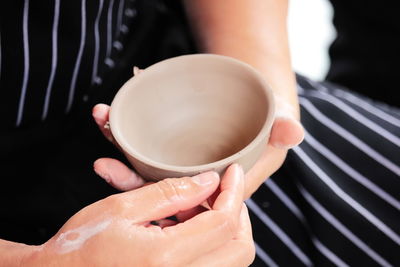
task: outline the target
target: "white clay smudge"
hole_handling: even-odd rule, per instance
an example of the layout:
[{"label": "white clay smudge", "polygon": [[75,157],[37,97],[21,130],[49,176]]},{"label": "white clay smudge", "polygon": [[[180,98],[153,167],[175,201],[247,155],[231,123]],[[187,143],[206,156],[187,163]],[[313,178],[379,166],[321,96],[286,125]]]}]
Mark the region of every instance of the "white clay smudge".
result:
[{"label": "white clay smudge", "polygon": [[80,249],[85,242],[95,235],[104,230],[110,225],[111,219],[102,221],[97,224],[89,224],[83,225],[75,229],[60,234],[56,241],[56,247],[58,253],[63,254]]}]

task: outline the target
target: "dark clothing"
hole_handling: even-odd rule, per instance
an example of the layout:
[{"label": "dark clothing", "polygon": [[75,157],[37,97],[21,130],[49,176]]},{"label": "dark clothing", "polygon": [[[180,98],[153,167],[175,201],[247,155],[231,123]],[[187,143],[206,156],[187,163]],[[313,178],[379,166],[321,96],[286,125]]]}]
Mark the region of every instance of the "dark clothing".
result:
[{"label": "dark clothing", "polygon": [[400,110],[380,104],[329,83],[316,83],[298,76],[299,95],[302,121],[306,131],[305,139],[301,145],[291,150],[282,168],[262,185],[247,203],[253,228],[253,236],[257,246],[257,257],[252,266],[400,266],[399,253],[400,244]]},{"label": "dark clothing", "polygon": [[77,119],[72,117],[59,123],[14,133],[4,138],[3,133],[0,143],[2,150],[0,161],[2,183],[0,187],[0,238],[8,240],[22,242],[30,244],[40,244],[48,240],[75,213],[87,205],[116,192],[100,178],[95,175],[92,167],[95,160],[100,157],[110,156],[123,159],[111,144],[105,140],[90,117],[87,111]]},{"label": "dark clothing", "polygon": [[11,130],[17,127],[26,129],[45,122],[63,120],[67,114],[80,106],[86,106],[95,100],[109,102],[111,98],[124,82],[132,76],[132,67],[136,65],[143,68],[162,59],[176,55],[193,52],[190,41],[186,36],[186,24],[182,22],[182,11],[179,5],[155,0],[140,1],[130,0],[100,0],[96,1],[82,0],[67,1],[57,0],[34,1],[25,0],[23,1],[1,1],[0,6],[0,55],[0,113],[5,115],[0,130]]},{"label": "dark clothing", "polygon": [[[0,1],[1,36],[0,79],[0,113],[4,115],[0,129],[0,163],[2,184],[0,188],[0,238],[32,244],[42,243],[50,238],[70,216],[85,206],[116,192],[93,172],[92,164],[98,157],[116,157],[124,162],[124,157],[101,135],[91,116],[91,108],[97,103],[110,103],[117,90],[131,77],[133,65],[144,68],[160,60],[174,56],[194,52],[193,44],[188,35],[181,5],[152,0],[140,1],[118,0],[90,1],[86,0],[62,1],[24,1]],[[29,53],[24,53],[24,9],[27,18],[26,27]],[[20,102],[24,77],[27,79],[25,100]],[[78,69],[77,64],[81,40],[85,40]],[[51,90],[48,91],[52,67],[56,65]],[[47,115],[43,117],[47,92],[49,92]],[[86,38],[82,39],[82,13],[86,25],[84,30]],[[75,68],[77,72],[75,87],[71,90]],[[53,39],[54,29],[58,29],[56,43]],[[54,24],[58,8],[58,28]]]},{"label": "dark clothing", "polygon": [[[44,121],[60,120],[73,109],[89,98],[88,94],[97,88],[109,74],[126,50],[127,32],[122,31],[135,23],[136,11],[132,1],[117,0],[81,1],[62,1],[58,0],[38,1],[1,1],[1,29],[2,51],[1,96],[1,110],[9,114],[4,120],[3,128],[7,126],[11,128],[22,126],[29,127]],[[130,10],[131,16],[125,15]]]},{"label": "dark clothing", "polygon": [[398,2],[393,0],[380,2],[369,0],[331,0],[334,11],[334,18],[333,22],[337,32],[337,37],[331,46],[329,52],[331,62],[331,66],[326,79],[330,81],[344,86],[374,99],[382,101],[396,106],[400,106],[400,87],[398,81],[399,75],[400,49],[400,24]]}]

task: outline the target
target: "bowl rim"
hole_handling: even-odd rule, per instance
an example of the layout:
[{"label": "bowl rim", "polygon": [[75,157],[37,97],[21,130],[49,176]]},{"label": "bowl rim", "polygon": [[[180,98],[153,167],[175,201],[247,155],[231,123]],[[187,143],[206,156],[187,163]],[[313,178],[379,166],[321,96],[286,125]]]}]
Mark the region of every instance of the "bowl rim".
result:
[{"label": "bowl rim", "polygon": [[[251,152],[257,146],[268,138],[273,124],[275,111],[275,105],[274,96],[271,88],[260,73],[255,68],[248,64],[232,57],[214,54],[204,53],[200,53],[196,54],[190,54],[173,57],[158,62],[146,68],[145,72],[135,77],[130,78],[119,90],[116,94],[110,106],[109,121],[110,130],[115,140],[120,147],[120,149],[136,160],[153,167],[167,171],[180,173],[195,172],[201,172],[209,170],[214,170],[234,162],[245,155]],[[217,60],[228,61],[241,67],[251,73],[259,81],[262,86],[264,93],[269,104],[267,111],[266,118],[262,127],[254,139],[239,151],[229,156],[214,162],[199,165],[179,166],[155,161],[136,150],[131,146],[117,129],[116,123],[112,123],[118,115],[116,111],[121,99],[123,99],[126,93],[140,78],[145,76],[144,74],[160,66],[173,61],[179,61],[195,57],[208,57],[212,60]]]}]

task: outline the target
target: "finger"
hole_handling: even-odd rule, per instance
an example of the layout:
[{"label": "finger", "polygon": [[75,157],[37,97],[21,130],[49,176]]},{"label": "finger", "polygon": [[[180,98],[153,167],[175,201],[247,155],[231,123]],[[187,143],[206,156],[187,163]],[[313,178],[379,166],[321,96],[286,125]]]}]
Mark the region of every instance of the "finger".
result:
[{"label": "finger", "polygon": [[[171,244],[169,248],[171,256],[180,256],[183,262],[187,261],[209,252],[219,247],[235,237],[239,220],[240,211],[242,206],[243,193],[244,189],[244,176],[243,171],[236,163],[228,168],[221,182],[221,192],[211,210],[203,212],[192,218],[182,223],[164,229],[167,241]],[[180,255],[180,251],[185,251],[184,255]]]},{"label": "finger", "polygon": [[137,174],[121,162],[115,159],[109,158],[102,158],[94,161],[94,169],[97,174],[105,180],[111,185],[115,188],[122,191],[127,191],[135,189],[140,187],[144,185],[145,181],[142,177]]},{"label": "finger", "polygon": [[276,95],[275,96],[276,110],[274,123],[271,132],[269,143],[276,148],[281,149],[289,149],[294,147],[301,143],[304,138],[304,130],[296,115],[297,113],[293,107],[282,98]]},{"label": "finger", "polygon": [[281,149],[289,149],[294,147],[298,145],[303,141],[304,137],[304,131],[303,127],[300,122],[295,119],[290,117],[281,116],[275,118],[271,132],[269,143],[276,148]]},{"label": "finger", "polygon": [[263,152],[261,156],[250,170],[246,173],[245,178],[245,194],[244,199],[249,198],[259,187],[262,183],[282,165],[286,157],[287,150],[279,149],[269,144],[268,144]]},{"label": "finger", "polygon": [[243,201],[244,187],[244,173],[242,168],[237,164],[233,164],[227,169],[221,181],[221,187],[220,185],[221,192],[216,199],[212,207],[215,210],[220,210],[232,212],[238,217],[241,209],[241,205]]},{"label": "finger", "polygon": [[243,203],[241,209],[239,225],[237,234],[234,238],[234,240],[253,240],[251,223],[249,215],[248,209],[245,203]]},{"label": "finger", "polygon": [[244,203],[241,211],[240,218],[239,229],[235,238],[230,241],[225,245],[202,256],[198,258],[193,262],[187,265],[193,267],[211,266],[220,267],[248,266],[254,261],[255,255],[255,250],[254,241],[253,241],[251,224],[247,208]]},{"label": "finger", "polygon": [[183,211],[180,212],[175,215],[179,222],[184,222],[189,219],[190,219],[199,214],[208,210],[210,210],[202,205],[200,205],[191,209]]},{"label": "finger", "polygon": [[109,106],[105,104],[98,104],[93,107],[92,111],[92,115],[94,119],[100,130],[103,134],[109,141],[114,143],[114,139],[110,130],[108,126],[109,114],[110,106]]},{"label": "finger", "polygon": [[[221,192],[221,188],[218,188],[207,200],[207,202],[202,204],[203,205],[194,208],[190,210],[184,211],[177,214],[178,218],[182,219],[182,221],[185,221],[191,218],[200,213],[210,209],[215,206],[214,205],[216,200],[219,196]],[[227,173],[225,173],[224,177],[226,176],[230,176],[231,174],[230,172],[236,171],[232,169],[238,167],[238,172],[243,172],[243,170],[236,164],[235,166],[231,166],[231,167],[227,169]],[[221,187],[225,185],[223,184],[228,182],[226,181],[224,182],[225,179],[223,177]],[[237,200],[238,201],[241,199],[238,196]],[[236,195],[240,196],[240,194]]]},{"label": "finger", "polygon": [[126,203],[125,206],[130,207],[128,216],[134,218],[134,223],[142,223],[150,221],[162,219],[176,214],[181,211],[190,209],[199,205],[207,199],[216,189],[219,183],[219,177],[217,173],[213,172],[206,172],[193,177],[173,178],[166,179],[140,188],[134,191],[121,194],[122,200]]},{"label": "finger", "polygon": [[133,69],[133,75],[135,76],[141,73],[143,70],[136,66],[134,66]]}]

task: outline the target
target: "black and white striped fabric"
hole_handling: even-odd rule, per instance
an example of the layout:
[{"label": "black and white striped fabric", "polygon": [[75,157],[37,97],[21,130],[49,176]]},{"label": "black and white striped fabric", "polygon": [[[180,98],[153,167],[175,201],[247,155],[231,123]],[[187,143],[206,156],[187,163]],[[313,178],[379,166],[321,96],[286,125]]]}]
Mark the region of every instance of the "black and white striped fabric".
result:
[{"label": "black and white striped fabric", "polygon": [[257,257],[252,266],[400,266],[400,110],[375,102],[329,83],[317,83],[298,76],[298,89],[301,107],[302,121],[306,131],[305,141],[299,146],[291,150],[283,167],[262,185],[247,203],[251,216],[253,227],[253,235],[256,243]]},{"label": "black and white striped fabric", "polygon": [[5,112],[8,116],[3,117],[2,128],[9,128],[35,124],[50,118],[54,119],[69,113],[73,106],[87,100],[89,90],[95,86],[101,84],[103,79],[115,65],[124,48],[126,36],[132,27],[137,12],[134,0],[100,0],[96,1],[82,0],[45,0],[41,1],[29,0],[19,1],[1,1],[0,6],[1,27],[0,32],[0,110]]}]

